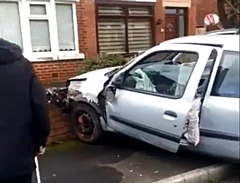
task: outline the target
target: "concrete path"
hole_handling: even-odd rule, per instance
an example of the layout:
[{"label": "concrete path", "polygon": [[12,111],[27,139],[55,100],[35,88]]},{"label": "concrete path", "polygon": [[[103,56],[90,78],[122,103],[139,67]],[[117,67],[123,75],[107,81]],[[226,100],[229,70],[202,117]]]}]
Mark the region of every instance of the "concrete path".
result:
[{"label": "concrete path", "polygon": [[[167,177],[176,175],[188,171],[213,164],[217,162],[220,162],[215,159],[203,156],[191,154],[184,152],[177,154],[173,154],[135,140],[126,137],[109,134],[101,145],[88,145],[73,141],[65,144],[50,148],[44,156],[40,157],[40,166],[42,179],[42,183],[121,183],[151,183]],[[35,179],[32,183],[36,183]]]}]

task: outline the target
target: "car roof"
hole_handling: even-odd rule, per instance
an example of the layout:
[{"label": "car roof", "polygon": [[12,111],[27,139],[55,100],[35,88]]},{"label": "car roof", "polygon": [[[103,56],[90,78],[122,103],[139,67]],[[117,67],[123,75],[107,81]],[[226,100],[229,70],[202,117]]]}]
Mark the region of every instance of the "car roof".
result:
[{"label": "car roof", "polygon": [[162,42],[162,43],[159,44],[181,44],[179,43],[186,44],[194,44],[210,46],[221,47],[225,50],[234,51],[238,51],[239,53],[239,35],[195,35],[193,36],[189,36],[177,38]]},{"label": "car roof", "polygon": [[237,33],[239,29],[237,28],[230,28],[228,29],[220,29],[206,32],[206,35],[213,35],[220,34],[233,33],[233,34]]}]

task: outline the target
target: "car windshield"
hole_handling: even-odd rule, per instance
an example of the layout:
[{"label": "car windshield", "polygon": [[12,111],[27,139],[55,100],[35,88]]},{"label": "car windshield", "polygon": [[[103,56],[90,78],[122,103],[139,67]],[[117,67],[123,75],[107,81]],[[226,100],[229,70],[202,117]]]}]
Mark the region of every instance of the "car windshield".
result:
[{"label": "car windshield", "polygon": [[129,61],[125,64],[117,68],[112,70],[109,72],[104,75],[109,77],[109,78],[113,76],[118,72],[129,65],[130,64],[135,61],[138,56],[142,55],[145,51],[141,52],[137,57],[135,57]]},{"label": "car windshield", "polygon": [[122,69],[133,62],[136,58],[136,57],[132,59],[126,63],[126,64],[116,68],[106,73],[105,76],[112,77],[113,76]]}]

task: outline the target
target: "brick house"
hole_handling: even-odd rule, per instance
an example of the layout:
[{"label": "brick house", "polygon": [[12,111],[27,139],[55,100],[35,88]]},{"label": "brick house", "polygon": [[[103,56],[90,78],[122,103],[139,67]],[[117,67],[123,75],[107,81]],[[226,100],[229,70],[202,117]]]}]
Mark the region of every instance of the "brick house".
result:
[{"label": "brick house", "polygon": [[78,1],[74,0],[0,0],[0,36],[16,43],[23,47],[24,54],[32,63],[39,78],[44,84],[48,84],[65,81],[68,78],[76,75],[80,67],[81,60],[87,57],[95,56],[101,52],[129,54],[130,55],[149,48],[167,39],[187,35],[195,34],[196,22],[196,0],[82,0]]}]

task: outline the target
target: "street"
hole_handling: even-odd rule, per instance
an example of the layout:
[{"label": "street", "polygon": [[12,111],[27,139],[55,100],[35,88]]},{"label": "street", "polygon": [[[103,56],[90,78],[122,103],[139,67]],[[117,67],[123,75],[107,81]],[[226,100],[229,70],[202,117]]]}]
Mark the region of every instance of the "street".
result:
[{"label": "street", "polygon": [[[87,183],[149,183],[171,176],[215,163],[218,160],[200,155],[196,155],[184,152],[180,152],[179,154],[173,154],[154,147],[152,146],[123,136],[108,134],[100,145],[89,145],[76,141],[71,141],[64,144],[52,147],[47,151],[45,155],[39,158],[41,171],[42,183],[76,183],[80,182]],[[36,183],[36,178],[34,177],[33,183]]]}]

